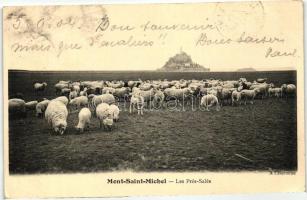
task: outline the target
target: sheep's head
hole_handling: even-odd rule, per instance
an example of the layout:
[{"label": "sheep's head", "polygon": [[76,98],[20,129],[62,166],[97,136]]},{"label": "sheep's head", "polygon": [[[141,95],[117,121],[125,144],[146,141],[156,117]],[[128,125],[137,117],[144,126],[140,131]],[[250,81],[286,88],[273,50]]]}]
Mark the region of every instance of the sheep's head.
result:
[{"label": "sheep's head", "polygon": [[36,115],[38,118],[42,118],[43,117],[43,113],[41,109],[37,109],[36,111]]},{"label": "sheep's head", "polygon": [[62,122],[60,123],[56,126],[55,126],[54,130],[55,132],[61,134],[59,135],[63,135],[66,129],[67,125],[67,123],[66,122]]},{"label": "sheep's head", "polygon": [[84,129],[84,128],[76,126],[75,127],[75,128],[78,132],[83,133]]},{"label": "sheep's head", "polygon": [[105,126],[106,127],[110,130],[112,129],[113,123],[113,118],[112,117],[108,117],[104,119],[103,118],[103,123]]}]

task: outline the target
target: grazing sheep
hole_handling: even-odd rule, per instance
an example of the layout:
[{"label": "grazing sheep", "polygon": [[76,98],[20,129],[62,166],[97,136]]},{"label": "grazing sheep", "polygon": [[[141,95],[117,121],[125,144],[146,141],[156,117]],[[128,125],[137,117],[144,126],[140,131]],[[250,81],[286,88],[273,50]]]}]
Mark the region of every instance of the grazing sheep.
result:
[{"label": "grazing sheep", "polygon": [[259,94],[261,92],[260,88],[256,88],[252,90],[242,90],[241,93],[242,100],[243,98],[244,100],[245,106],[247,102],[247,99],[249,99],[251,104],[253,104],[254,99],[258,93]]},{"label": "grazing sheep", "polygon": [[205,107],[208,112],[209,110],[209,108],[215,105],[216,105],[216,109],[218,112],[219,108],[219,104],[218,99],[215,95],[211,94],[208,94],[202,97],[200,105]]},{"label": "grazing sheep", "polygon": [[51,100],[53,101],[50,101],[45,112],[45,119],[46,119],[48,123],[53,129],[55,133],[64,134],[65,131],[67,126],[67,121],[68,111],[65,104],[60,101],[56,100]]},{"label": "grazing sheep", "polygon": [[271,96],[278,97],[276,98],[282,97],[282,88],[269,88],[268,91],[269,97],[273,97]]},{"label": "grazing sheep", "polygon": [[44,99],[46,100],[44,100],[40,102],[36,105],[36,116],[39,117],[43,117],[43,116],[48,105],[50,101],[51,100]]},{"label": "grazing sheep", "polygon": [[294,84],[290,84],[286,85],[288,84],[283,84],[281,87],[283,95],[284,96],[287,98],[287,97],[294,96],[296,92],[296,86]]},{"label": "grazing sheep", "polygon": [[100,124],[100,128],[104,127],[105,130],[111,130],[112,128],[113,122],[113,118],[111,114],[109,112],[110,106],[106,103],[101,103],[97,106],[96,111],[96,115],[99,120]]},{"label": "grazing sheep", "polygon": [[137,106],[138,114],[139,115],[143,115],[143,111],[144,105],[145,104],[144,97],[140,95],[140,92],[135,92],[132,96],[130,100],[130,113],[132,113],[132,107],[134,111],[135,106]]},{"label": "grazing sheep", "polygon": [[58,97],[52,100],[55,100],[60,101],[64,104],[65,104],[66,107],[69,101],[67,97],[65,96],[61,96],[59,97]]},{"label": "grazing sheep", "polygon": [[118,106],[114,105],[110,105],[109,109],[109,113],[112,117],[115,122],[117,122],[119,119],[119,115],[120,111]]},{"label": "grazing sheep", "polygon": [[26,117],[26,107],[25,103],[26,104],[24,100],[15,98],[16,99],[9,99],[9,111],[10,117]]},{"label": "grazing sheep", "polygon": [[111,94],[101,94],[103,95],[98,95],[93,97],[92,102],[93,107],[96,108],[99,104],[103,102],[104,103],[106,103],[110,105],[115,103],[115,97]]},{"label": "grazing sheep", "polygon": [[190,88],[178,89],[172,88],[168,88],[164,90],[164,94],[165,94],[167,100],[169,100],[171,98],[175,98],[176,100],[183,99],[184,99],[188,96],[194,93],[193,92]]},{"label": "grazing sheep", "polygon": [[34,87],[35,93],[39,94],[37,93],[40,92],[41,90],[41,92],[45,91],[46,87],[47,87],[47,83],[45,82],[41,83],[35,83],[33,87]]},{"label": "grazing sheep", "polygon": [[38,101],[29,101],[31,102],[26,102],[25,105],[27,110],[35,110],[36,108],[37,103],[38,105]]},{"label": "grazing sheep", "polygon": [[82,108],[79,113],[78,116],[79,121],[77,126],[75,127],[78,131],[83,132],[85,128],[85,127],[89,128],[90,118],[91,120],[91,111],[87,108]]},{"label": "grazing sheep", "polygon": [[73,99],[69,102],[69,105],[77,107],[76,108],[76,109],[80,108],[82,106],[88,106],[88,98],[85,96],[80,96],[78,97],[77,97]]}]

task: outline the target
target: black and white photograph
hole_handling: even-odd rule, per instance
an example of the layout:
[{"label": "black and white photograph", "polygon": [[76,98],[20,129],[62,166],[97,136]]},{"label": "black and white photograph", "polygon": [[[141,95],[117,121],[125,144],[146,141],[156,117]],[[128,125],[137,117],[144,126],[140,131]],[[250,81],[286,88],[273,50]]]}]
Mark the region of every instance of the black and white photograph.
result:
[{"label": "black and white photograph", "polygon": [[297,170],[296,89],[296,70],[274,71],[259,71],[253,68],[243,68],[233,72],[210,72],[210,69],[195,63],[187,53],[181,51],[168,59],[163,67],[150,71],[139,71],[135,72],[123,71],[106,72],[92,71],[81,72],[77,71],[52,72],[26,71],[9,71],[9,133],[10,173],[24,174],[33,173],[62,173],[128,170],[137,171],[212,171]]}]

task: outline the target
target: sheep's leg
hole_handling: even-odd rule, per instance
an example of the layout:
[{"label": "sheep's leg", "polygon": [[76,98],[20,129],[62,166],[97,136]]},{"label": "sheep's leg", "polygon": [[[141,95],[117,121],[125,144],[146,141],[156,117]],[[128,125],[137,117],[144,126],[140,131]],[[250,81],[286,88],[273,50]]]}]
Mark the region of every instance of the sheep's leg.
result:
[{"label": "sheep's leg", "polygon": [[132,112],[132,104],[130,102],[130,104],[129,111],[131,115]]}]

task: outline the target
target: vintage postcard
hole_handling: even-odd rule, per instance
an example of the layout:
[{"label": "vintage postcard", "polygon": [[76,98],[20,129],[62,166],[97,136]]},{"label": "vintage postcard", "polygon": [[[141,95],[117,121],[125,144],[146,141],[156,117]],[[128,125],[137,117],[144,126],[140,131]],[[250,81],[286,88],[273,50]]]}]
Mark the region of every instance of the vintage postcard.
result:
[{"label": "vintage postcard", "polygon": [[187,195],[286,192],[301,192],[305,190],[304,127],[304,61],[303,38],[303,2],[286,0],[282,1],[260,1],[221,3],[206,3],[103,5],[12,6],[3,8],[4,142],[5,195],[9,198],[28,197],[100,197],[140,195]]}]

